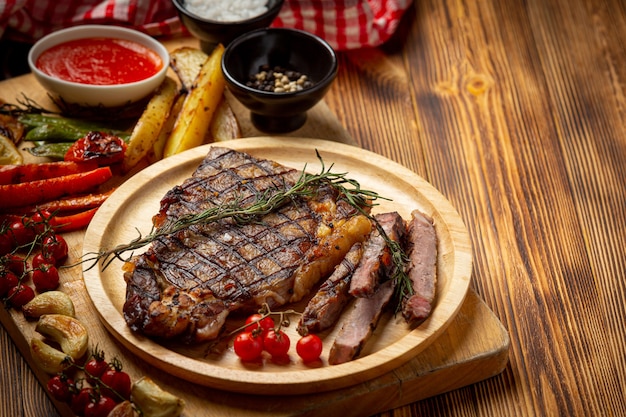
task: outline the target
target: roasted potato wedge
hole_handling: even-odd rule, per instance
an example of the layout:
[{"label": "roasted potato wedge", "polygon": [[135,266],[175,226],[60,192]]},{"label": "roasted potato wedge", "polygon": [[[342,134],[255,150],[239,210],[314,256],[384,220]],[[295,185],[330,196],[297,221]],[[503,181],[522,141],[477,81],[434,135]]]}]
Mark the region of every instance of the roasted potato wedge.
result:
[{"label": "roasted potato wedge", "polygon": [[204,64],[192,89],[188,94],[173,130],[167,141],[164,152],[164,158],[203,144],[213,116],[223,96],[225,81],[221,69],[221,58],[223,54],[224,48],[220,43],[214,50]]},{"label": "roasted potato wedge", "polygon": [[61,291],[48,291],[38,295],[22,307],[23,314],[29,318],[37,318],[47,314],[59,314],[67,316],[74,317],[75,313],[74,305],[70,297],[65,293]]},{"label": "roasted potato wedge", "polygon": [[[181,47],[170,53],[170,57],[171,67],[177,75],[182,86],[185,91],[191,91],[201,69],[209,56],[201,50],[189,47]],[[241,130],[237,119],[232,109],[225,96],[221,100],[214,114],[206,137],[204,142],[222,141],[234,139],[241,137]],[[159,156],[159,151],[155,148],[155,155]]]},{"label": "roasted potato wedge", "polygon": [[225,97],[223,97],[214,115],[209,128],[209,132],[210,140],[217,142],[240,138],[242,134],[238,121],[231,107]]},{"label": "roasted potato wedge", "polygon": [[200,49],[188,47],[182,47],[175,50],[170,53],[170,66],[178,77],[185,91],[191,91],[199,73],[209,56]]},{"label": "roasted potato wedge", "polygon": [[161,388],[149,378],[144,376],[134,383],[131,392],[131,400],[141,411],[143,416],[148,417],[176,417],[180,416],[184,407],[184,401]]},{"label": "roasted potato wedge", "polygon": [[186,98],[186,94],[181,94],[176,99],[166,120],[163,125],[156,141],[154,142],[153,147],[149,154],[150,163],[153,163],[162,159],[163,157],[164,149],[168,139],[172,132],[178,116]]},{"label": "roasted potato wedge", "polygon": [[140,117],[132,132],[123,162],[123,166],[125,171],[129,170],[152,151],[154,143],[157,141],[162,128],[170,113],[173,104],[176,98],[178,89],[175,81],[171,77],[167,77],[155,93],[148,103],[146,108]]},{"label": "roasted potato wedge", "polygon": [[86,353],[88,346],[88,332],[82,323],[76,319],[72,317],[59,314],[48,314],[40,317],[35,329],[39,333],[49,338],[60,345],[62,352],[70,357],[74,360],[78,360]]}]

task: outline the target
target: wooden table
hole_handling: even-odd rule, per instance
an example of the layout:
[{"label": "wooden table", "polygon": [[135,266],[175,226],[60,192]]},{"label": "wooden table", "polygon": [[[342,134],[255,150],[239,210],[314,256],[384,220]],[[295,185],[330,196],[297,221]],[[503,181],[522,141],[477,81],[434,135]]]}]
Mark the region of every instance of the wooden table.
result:
[{"label": "wooden table", "polygon": [[[386,47],[340,54],[340,73],[325,102],[358,145],[396,161],[425,177],[451,201],[467,224],[474,247],[473,290],[497,316],[511,336],[508,363],[502,373],[474,384],[385,412],[380,416],[626,415],[625,303],[626,299],[626,92],[626,4],[621,0],[463,1],[418,0],[408,13],[396,37]],[[4,330],[0,335],[0,415],[23,416],[55,415],[54,409]]]}]

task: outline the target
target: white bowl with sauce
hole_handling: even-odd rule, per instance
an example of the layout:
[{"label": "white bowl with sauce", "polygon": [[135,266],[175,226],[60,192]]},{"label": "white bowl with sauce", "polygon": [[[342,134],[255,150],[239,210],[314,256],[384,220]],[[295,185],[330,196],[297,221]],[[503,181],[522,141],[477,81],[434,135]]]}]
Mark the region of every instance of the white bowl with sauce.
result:
[{"label": "white bowl with sauce", "polygon": [[51,95],[61,99],[66,103],[90,107],[120,107],[137,102],[147,97],[164,81],[169,65],[169,52],[160,42],[145,34],[135,30],[115,26],[95,25],[83,25],[57,31],[46,36],[33,45],[28,55],[28,65],[38,81]]}]

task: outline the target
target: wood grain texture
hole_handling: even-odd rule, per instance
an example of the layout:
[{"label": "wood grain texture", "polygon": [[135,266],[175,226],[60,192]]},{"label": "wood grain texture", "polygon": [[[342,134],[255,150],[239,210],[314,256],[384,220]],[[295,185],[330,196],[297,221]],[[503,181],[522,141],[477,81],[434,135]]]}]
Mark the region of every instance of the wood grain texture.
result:
[{"label": "wood grain texture", "polygon": [[[469,226],[475,250],[475,288],[512,333],[511,364],[502,375],[458,392],[423,401],[393,415],[544,415],[624,415],[626,364],[624,327],[626,218],[624,184],[626,169],[625,93],[626,89],[626,7],[623,1],[593,1],[416,1],[406,34],[396,50],[376,50],[362,62],[363,53],[345,55],[337,95],[327,99],[332,109],[350,108],[336,113],[360,145],[399,161],[425,176],[453,202]],[[379,136],[384,124],[370,123],[365,127],[355,122],[374,112],[361,104],[365,100],[374,101],[386,120],[396,120],[389,135]],[[377,60],[395,69],[398,75],[392,78],[370,76]],[[411,102],[410,121],[401,126],[403,115],[396,112]],[[409,79],[405,92],[389,80]],[[391,147],[389,141],[403,141]],[[407,152],[399,156],[397,147]]]},{"label": "wood grain texture", "polygon": [[[339,75],[325,102],[359,145],[396,161],[425,177],[453,203],[469,228],[474,251],[473,288],[503,322],[511,337],[510,361],[504,372],[485,381],[379,414],[384,417],[431,416],[626,416],[626,335],[623,324],[626,320],[626,192],[626,4],[621,0],[481,0],[417,0],[404,18],[397,37],[384,47],[341,54]],[[18,364],[8,380],[21,382]],[[48,415],[45,410],[39,414],[26,414],[19,406],[12,415]],[[1,348],[11,347],[10,339],[0,337]],[[27,394],[38,392],[25,387]]]}]

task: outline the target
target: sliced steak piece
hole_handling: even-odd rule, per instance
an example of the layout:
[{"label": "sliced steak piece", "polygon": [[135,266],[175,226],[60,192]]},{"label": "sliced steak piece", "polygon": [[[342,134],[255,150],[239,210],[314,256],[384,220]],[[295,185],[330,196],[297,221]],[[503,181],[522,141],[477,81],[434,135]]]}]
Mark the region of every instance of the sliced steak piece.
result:
[{"label": "sliced steak piece", "polygon": [[382,283],[371,298],[357,298],[350,312],[338,334],[329,353],[329,364],[333,365],[347,362],[357,357],[375,329],[382,314],[384,309],[392,297],[394,292],[394,280],[389,280]]},{"label": "sliced steak piece", "polygon": [[[155,240],[144,254],[138,256],[125,266],[127,287],[124,316],[131,329],[153,337],[180,338],[189,342],[200,342],[215,338],[219,333],[229,313],[236,311],[247,312],[256,310],[265,303],[273,307],[300,300],[319,280],[328,276],[354,243],[365,240],[372,228],[370,220],[341,199],[334,187],[326,186],[306,198],[295,198],[281,208],[243,225],[237,224],[230,218],[211,223],[193,226]],[[280,189],[291,188],[301,173],[274,162],[257,159],[247,154],[214,146],[192,176],[166,193],[153,220],[156,228],[161,230],[172,221],[187,215],[193,215],[217,206],[234,202],[241,207],[250,206],[261,194],[266,197]]]},{"label": "sliced steak piece", "polygon": [[[388,246],[384,238],[376,227],[366,242],[364,248],[363,256],[352,277],[350,287],[350,294],[357,297],[367,297],[372,296],[380,283],[389,273],[393,267],[392,257]],[[396,212],[376,214],[375,218],[390,239],[397,242],[401,242],[406,231],[406,227],[404,222],[400,215]]]},{"label": "sliced steak piece", "polygon": [[348,292],[351,277],[362,255],[362,244],[358,241],[352,247],[340,264],[339,263],[330,277],[326,279],[317,292],[308,303],[303,313],[299,323],[299,328],[304,328],[309,332],[314,333],[322,331],[334,325],[348,301],[352,298]]},{"label": "sliced steak piece", "polygon": [[402,301],[402,314],[409,324],[416,325],[425,320],[430,314],[436,295],[437,273],[437,239],[433,221],[418,210],[414,210],[411,214],[412,218],[408,225],[406,250],[409,261],[406,268],[407,274],[412,282],[413,294]]}]

